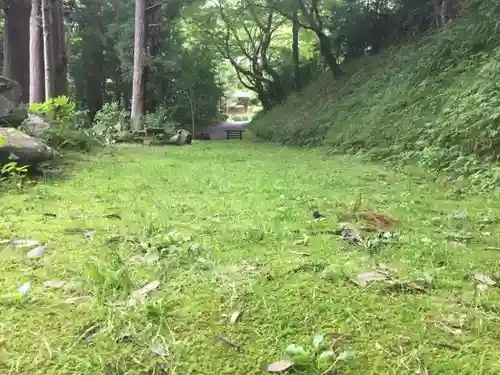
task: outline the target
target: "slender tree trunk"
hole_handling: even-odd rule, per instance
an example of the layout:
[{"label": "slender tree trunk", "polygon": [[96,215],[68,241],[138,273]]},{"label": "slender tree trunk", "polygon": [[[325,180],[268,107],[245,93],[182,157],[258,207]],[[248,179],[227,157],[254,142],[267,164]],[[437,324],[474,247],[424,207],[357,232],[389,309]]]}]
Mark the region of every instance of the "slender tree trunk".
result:
[{"label": "slender tree trunk", "polygon": [[136,0],[135,11],[134,53],[133,81],[132,92],[131,126],[133,130],[139,130],[141,127],[141,122],[142,112],[144,105],[144,90],[143,86],[144,80],[145,55],[146,43],[146,24],[145,20],[146,6],[146,0]]},{"label": "slender tree trunk", "polygon": [[55,90],[54,83],[54,71],[53,66],[54,60],[53,56],[52,33],[53,28],[52,11],[52,0],[41,0],[42,8],[43,39],[44,47],[44,55],[45,77],[45,99],[46,101],[54,97]]},{"label": "slender tree trunk", "polygon": [[331,49],[331,42],[329,37],[321,31],[315,31],[316,33],[319,44],[319,49],[325,63],[330,71],[333,75],[335,77],[341,76],[343,73],[336,59],[336,58]]},{"label": "slender tree trunk", "polygon": [[102,42],[103,36],[102,9],[102,1],[98,0],[91,0],[87,6],[87,17],[84,21],[86,31],[83,36],[84,42],[84,47],[82,51],[84,61],[88,62],[88,69],[86,69],[85,92],[85,101],[91,119],[93,119],[96,113],[102,108],[104,97],[104,75],[103,71],[104,59],[104,46]]},{"label": "slender tree trunk", "polygon": [[37,103],[40,103],[44,101],[43,68],[43,53],[42,40],[41,23],[40,0],[32,0],[31,6],[30,27],[30,45],[29,43],[30,53],[29,59],[30,65],[29,104]]},{"label": "slender tree trunk", "polygon": [[30,72],[29,61],[29,31],[30,13],[31,5],[30,0],[16,0],[4,9],[5,20],[4,27],[4,46],[3,75],[18,82],[21,86],[22,90],[22,100],[27,102],[29,98],[29,76]]},{"label": "slender tree trunk", "polygon": [[196,113],[195,109],[193,93],[194,91],[192,87],[190,87],[189,90],[190,109],[191,115],[192,135],[194,138],[195,132],[195,121]]},{"label": "slender tree trunk", "polygon": [[61,4],[56,1],[53,5],[53,44],[54,66],[55,94],[57,96],[68,94],[67,60],[66,41],[63,13]]},{"label": "slender tree trunk", "polygon": [[301,89],[300,67],[299,44],[299,31],[298,16],[298,12],[295,4],[295,8],[292,14],[292,53],[293,57],[294,77],[295,89],[300,92]]}]

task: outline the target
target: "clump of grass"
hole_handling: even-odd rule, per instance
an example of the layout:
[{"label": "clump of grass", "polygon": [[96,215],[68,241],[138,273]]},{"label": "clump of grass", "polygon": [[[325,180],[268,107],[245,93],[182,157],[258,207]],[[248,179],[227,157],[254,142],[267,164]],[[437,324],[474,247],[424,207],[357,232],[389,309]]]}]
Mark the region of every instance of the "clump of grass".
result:
[{"label": "clump of grass", "polygon": [[[346,350],[355,357],[318,366],[315,356],[290,369],[293,373],[322,373],[326,370],[352,374],[482,374],[498,372],[498,289],[477,280],[495,280],[500,275],[495,248],[499,240],[498,201],[490,196],[471,196],[465,201],[448,188],[426,180],[421,173],[394,173],[379,166],[362,164],[352,159],[328,157],[317,151],[242,142],[208,142],[188,148],[163,148],[125,146],[95,155],[84,155],[75,167],[72,179],[38,184],[1,198],[0,304],[1,338],[0,373],[7,374],[63,375],[196,373],[201,374],[262,374],[261,363],[271,363],[281,358],[289,344],[307,345],[315,333],[344,339],[326,343],[336,359]],[[337,225],[336,211],[339,206],[354,207],[359,194],[363,197],[362,208],[386,214],[400,221],[399,238],[371,253],[364,247],[344,242],[331,232]],[[362,287],[352,282],[352,278],[384,264],[392,270],[387,280],[373,281]],[[46,248],[43,256],[28,260],[25,249],[8,245],[7,240],[34,239]],[[426,279],[432,285],[424,291],[404,287]],[[31,289],[14,299],[7,296],[29,281]],[[312,217],[312,208],[318,207],[326,219],[315,222]]]}]

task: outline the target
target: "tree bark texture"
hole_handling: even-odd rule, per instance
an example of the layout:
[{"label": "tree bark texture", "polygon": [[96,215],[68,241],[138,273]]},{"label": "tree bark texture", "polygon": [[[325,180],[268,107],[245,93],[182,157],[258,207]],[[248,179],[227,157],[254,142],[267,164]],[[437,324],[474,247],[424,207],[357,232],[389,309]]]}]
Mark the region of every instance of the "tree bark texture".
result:
[{"label": "tree bark texture", "polygon": [[41,20],[41,0],[32,0],[31,5],[30,25],[29,34],[30,39],[29,46],[29,61],[30,71],[29,78],[30,76],[29,87],[29,104],[40,103],[44,101],[44,74],[43,51],[43,46]]},{"label": "tree bark texture", "polygon": [[4,28],[4,46],[3,75],[18,82],[21,86],[23,93],[22,100],[28,103],[29,95],[29,76],[30,72],[29,59],[29,33],[30,13],[31,5],[30,0],[18,0],[13,2],[4,8],[5,19]]},{"label": "tree bark texture", "polygon": [[299,44],[299,33],[298,14],[297,9],[294,9],[292,16],[292,50],[294,73],[294,79],[295,89],[300,92],[301,89],[300,67]]},{"label": "tree bark texture", "polygon": [[52,9],[53,13],[53,48],[54,64],[53,66],[54,70],[55,92],[55,96],[68,95],[68,81],[67,58],[67,45],[62,6],[59,2],[55,2]]},{"label": "tree bark texture", "polygon": [[134,58],[133,75],[132,98],[131,120],[132,130],[139,130],[141,127],[141,118],[143,113],[144,103],[144,90],[143,86],[144,82],[145,54],[146,46],[146,22],[145,18],[146,14],[146,0],[136,0],[135,9],[135,20],[134,43]]},{"label": "tree bark texture", "polygon": [[102,42],[103,36],[102,9],[102,1],[98,0],[93,0],[88,3],[87,14],[88,18],[84,21],[86,26],[86,31],[84,35],[82,54],[84,55],[83,60],[89,63],[88,69],[85,69],[86,75],[85,84],[85,102],[91,119],[93,119],[96,113],[102,108],[104,97],[104,75],[103,71],[104,59],[104,47]]},{"label": "tree bark texture", "polygon": [[53,47],[53,36],[52,32],[53,28],[52,11],[52,0],[41,0],[42,10],[42,24],[43,32],[45,79],[45,100],[47,101],[55,96],[55,89],[54,70],[53,66],[54,62]]}]

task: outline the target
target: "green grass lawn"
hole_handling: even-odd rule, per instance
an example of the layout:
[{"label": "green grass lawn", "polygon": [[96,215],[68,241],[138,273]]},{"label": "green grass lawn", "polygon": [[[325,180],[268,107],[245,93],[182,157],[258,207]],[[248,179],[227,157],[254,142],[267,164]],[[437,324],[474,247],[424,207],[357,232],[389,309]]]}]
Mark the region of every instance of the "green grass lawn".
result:
[{"label": "green grass lawn", "polygon": [[[290,369],[290,373],[343,375],[500,374],[500,290],[473,282],[473,274],[500,276],[500,252],[486,248],[500,246],[500,203],[489,197],[463,197],[455,189],[430,182],[423,173],[404,174],[349,159],[327,157],[319,150],[304,150],[235,141],[202,143],[180,148],[121,147],[77,162],[68,179],[37,184],[18,194],[4,193],[0,199],[1,219],[0,240],[31,239],[46,245],[43,258],[27,259],[27,250],[5,245],[0,253],[0,373],[11,375],[83,375],[168,374],[245,375],[263,373],[262,365],[281,359],[290,343],[309,347],[315,333],[344,334],[328,343],[336,354],[352,354],[332,367]],[[361,193],[362,209],[390,215],[400,221],[395,238],[371,247],[348,244],[335,234],[338,213],[349,210]],[[421,277],[427,281],[425,290],[400,290],[380,280],[362,288],[349,279],[379,263],[385,263],[398,280],[418,284]],[[144,299],[129,300],[133,291],[156,279],[160,285]],[[7,296],[29,281],[32,288],[21,298]],[[327,220],[313,222],[312,208],[318,207]],[[230,320],[233,313],[242,312],[234,323]],[[220,339],[220,334],[237,348]]]}]

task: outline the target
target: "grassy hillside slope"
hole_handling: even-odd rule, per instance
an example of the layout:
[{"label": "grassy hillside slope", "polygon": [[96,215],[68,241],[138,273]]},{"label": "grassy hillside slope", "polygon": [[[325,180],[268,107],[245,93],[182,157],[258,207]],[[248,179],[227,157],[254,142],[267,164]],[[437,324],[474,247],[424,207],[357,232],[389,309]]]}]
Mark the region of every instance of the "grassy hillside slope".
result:
[{"label": "grassy hillside slope", "polygon": [[327,145],[340,152],[351,153],[362,151],[375,158],[390,159],[400,162],[418,162],[424,166],[453,173],[458,176],[471,175],[484,184],[493,184],[500,175],[500,169],[484,163],[498,160],[500,146],[500,3],[492,0],[473,0],[463,12],[458,22],[450,27],[403,46],[398,46],[380,55],[363,58],[345,65],[346,77],[335,81],[327,74],[300,94],[290,98],[284,105],[254,120],[251,127],[260,138],[288,144],[305,145]]}]

